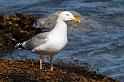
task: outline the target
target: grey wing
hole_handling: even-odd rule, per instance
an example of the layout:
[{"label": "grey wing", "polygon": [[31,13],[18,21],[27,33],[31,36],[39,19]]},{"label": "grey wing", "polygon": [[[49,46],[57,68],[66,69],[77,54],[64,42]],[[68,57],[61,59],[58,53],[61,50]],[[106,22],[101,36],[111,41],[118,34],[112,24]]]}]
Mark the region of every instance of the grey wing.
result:
[{"label": "grey wing", "polygon": [[40,45],[45,43],[46,41],[47,35],[48,37],[49,32],[44,32],[46,33],[41,33],[36,35],[30,39],[28,41],[24,42],[22,46],[25,48],[30,50]]}]

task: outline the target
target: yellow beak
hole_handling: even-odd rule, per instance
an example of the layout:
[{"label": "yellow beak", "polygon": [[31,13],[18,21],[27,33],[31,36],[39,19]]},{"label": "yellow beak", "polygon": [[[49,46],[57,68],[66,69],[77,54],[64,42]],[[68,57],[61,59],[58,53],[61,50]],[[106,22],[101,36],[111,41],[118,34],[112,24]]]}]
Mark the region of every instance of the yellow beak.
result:
[{"label": "yellow beak", "polygon": [[76,23],[80,23],[80,19],[79,18],[75,18],[71,20],[72,22]]}]

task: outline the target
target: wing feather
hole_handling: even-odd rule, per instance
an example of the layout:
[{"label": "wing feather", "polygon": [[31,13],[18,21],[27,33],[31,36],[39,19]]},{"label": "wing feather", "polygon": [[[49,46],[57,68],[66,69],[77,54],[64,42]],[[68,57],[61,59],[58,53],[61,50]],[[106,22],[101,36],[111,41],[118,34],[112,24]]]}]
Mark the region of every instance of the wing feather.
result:
[{"label": "wing feather", "polygon": [[44,32],[46,33],[41,33],[36,35],[27,41],[23,43],[23,47],[30,50],[36,47],[45,43],[46,41],[47,35],[48,37],[49,32]]}]

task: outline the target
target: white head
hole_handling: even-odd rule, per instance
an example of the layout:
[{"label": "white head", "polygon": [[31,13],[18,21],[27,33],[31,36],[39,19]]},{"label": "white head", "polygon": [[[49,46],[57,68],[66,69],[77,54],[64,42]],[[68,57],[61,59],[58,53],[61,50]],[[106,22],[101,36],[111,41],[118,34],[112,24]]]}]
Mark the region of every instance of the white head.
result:
[{"label": "white head", "polygon": [[75,18],[71,12],[67,11],[64,11],[59,14],[59,19],[65,21],[71,21],[79,23],[80,21],[80,19],[79,18]]}]

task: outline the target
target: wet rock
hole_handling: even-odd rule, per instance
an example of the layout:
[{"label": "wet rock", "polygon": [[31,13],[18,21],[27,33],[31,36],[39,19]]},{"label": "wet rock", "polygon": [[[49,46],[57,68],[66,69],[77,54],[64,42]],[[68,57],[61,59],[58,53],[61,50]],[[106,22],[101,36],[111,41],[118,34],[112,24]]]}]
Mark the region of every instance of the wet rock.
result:
[{"label": "wet rock", "polygon": [[71,81],[78,82],[120,82],[116,80],[115,80],[110,77],[106,75],[98,74],[94,71],[89,71],[91,70],[84,68],[86,67],[74,66],[70,66],[70,64],[61,63],[61,65],[59,64],[54,64],[54,71],[49,70],[50,65],[47,63],[42,64],[46,67],[46,68],[42,70],[39,69],[39,63],[35,62],[37,61],[29,60],[25,60],[27,61],[23,60],[23,61],[21,60],[10,61],[0,60],[0,80],[2,80],[2,82],[6,82],[7,81],[11,82],[16,81],[23,82],[27,81],[25,82],[39,82],[43,81],[46,82],[50,81],[51,82],[51,81],[56,82],[54,81],[61,82],[65,81],[68,82],[73,82]]},{"label": "wet rock", "polygon": [[3,56],[3,53],[8,53],[13,52],[11,51],[15,48],[14,47],[16,44],[17,43],[15,39],[10,35],[12,34],[0,33],[0,54],[1,52],[0,56]]},{"label": "wet rock", "polygon": [[8,15],[4,15],[0,16],[0,34],[1,32],[0,37],[0,53],[5,53],[10,51],[14,49],[16,45],[16,44],[21,43],[29,39],[33,36],[37,34],[42,32],[46,32],[48,30],[44,28],[37,28],[33,27],[33,24],[35,24],[36,20],[33,16],[25,14],[15,13],[17,14]]}]

